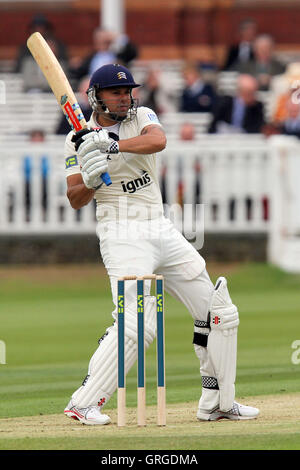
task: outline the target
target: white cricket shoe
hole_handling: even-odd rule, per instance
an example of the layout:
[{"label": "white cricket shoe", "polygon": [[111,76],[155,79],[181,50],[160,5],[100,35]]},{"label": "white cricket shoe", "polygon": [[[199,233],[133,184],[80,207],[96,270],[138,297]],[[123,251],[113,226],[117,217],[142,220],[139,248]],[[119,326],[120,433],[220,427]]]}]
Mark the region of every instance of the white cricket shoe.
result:
[{"label": "white cricket shoe", "polygon": [[89,425],[103,425],[107,424],[111,421],[109,416],[101,413],[100,409],[96,406],[92,406],[85,408],[79,408],[74,406],[71,401],[70,401],[64,411],[64,414],[69,417],[79,421],[84,424]]},{"label": "white cricket shoe", "polygon": [[240,420],[253,419],[257,417],[259,413],[259,409],[249,406],[242,405],[234,401],[232,409],[227,412],[221,411],[217,409],[211,412],[206,412],[198,409],[197,416],[198,420],[209,421],[214,421],[222,419],[236,420]]}]

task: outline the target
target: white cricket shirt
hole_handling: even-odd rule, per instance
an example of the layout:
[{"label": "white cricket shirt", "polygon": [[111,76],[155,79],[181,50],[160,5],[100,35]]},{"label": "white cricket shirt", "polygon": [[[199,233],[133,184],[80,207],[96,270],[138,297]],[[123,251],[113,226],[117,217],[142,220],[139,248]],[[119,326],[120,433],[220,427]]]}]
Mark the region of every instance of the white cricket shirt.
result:
[{"label": "white cricket shirt", "polygon": [[[161,195],[157,173],[156,160],[156,154],[150,154],[144,155],[121,152],[117,154],[108,155],[108,169],[112,182],[110,186],[102,185],[95,193],[95,197],[97,205],[97,220],[102,221],[106,221],[130,218],[142,220],[160,217],[163,213],[163,208]],[[128,139],[140,135],[145,126],[153,124],[160,124],[156,115],[150,108],[143,107],[139,107],[135,118],[131,121],[125,122],[106,128],[109,132],[119,133],[119,140]],[[73,135],[73,130],[66,136],[65,149],[65,157],[66,177],[71,175],[80,173],[80,163],[71,139]],[[88,123],[88,127],[96,128],[100,126],[95,119],[95,113],[93,113]]]}]

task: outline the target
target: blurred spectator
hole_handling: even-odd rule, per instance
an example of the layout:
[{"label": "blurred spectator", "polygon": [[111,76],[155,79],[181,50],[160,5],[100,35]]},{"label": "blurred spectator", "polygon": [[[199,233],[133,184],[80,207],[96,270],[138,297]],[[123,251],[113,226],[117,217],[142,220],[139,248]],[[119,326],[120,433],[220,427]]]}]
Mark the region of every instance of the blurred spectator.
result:
[{"label": "blurred spectator", "polygon": [[72,58],[70,62],[71,65],[70,70],[72,78],[78,81],[85,76],[90,76],[100,67],[109,63],[121,63],[127,67],[131,61],[137,57],[137,48],[129,39],[127,35],[104,30],[101,28],[96,28],[93,33],[93,51],[86,57],[82,60],[76,57]]},{"label": "blurred spectator", "polygon": [[[294,95],[297,90],[291,89],[285,93],[280,95],[277,100],[276,107],[275,111],[272,117],[272,122],[277,125],[287,119],[288,113],[288,103],[292,100]],[[299,90],[298,92],[298,97],[299,95]]]},{"label": "blurred spectator", "polygon": [[[83,114],[87,122],[89,120],[92,113],[92,109],[89,103],[87,93],[86,93],[89,86],[89,81],[90,81],[89,77],[84,77],[80,82],[76,95]],[[58,123],[57,127],[54,134],[60,135],[64,135],[68,134],[70,130],[70,126],[64,114],[60,112],[60,119]]]},{"label": "blurred spectator", "polygon": [[195,139],[195,127],[192,123],[188,122],[185,122],[181,125],[180,130],[180,140],[185,141],[191,141]]},{"label": "blurred spectator", "polygon": [[33,129],[29,134],[29,138],[30,142],[40,143],[45,141],[45,134],[43,130],[41,129]]},{"label": "blurred spectator", "polygon": [[[32,197],[31,193],[32,185],[33,159],[31,155],[27,155],[24,158],[23,166],[24,164],[24,190],[25,212],[25,218],[28,223],[31,219]],[[48,207],[48,188],[47,190],[48,182],[49,164],[47,155],[43,155],[41,158],[41,164],[40,168],[41,174],[41,205],[43,213],[43,220],[46,220],[47,211]],[[45,132],[41,129],[32,129],[29,134],[29,142],[38,144],[45,141]]]},{"label": "blurred spectator", "polygon": [[210,83],[215,88],[218,78],[218,74],[219,70],[218,63],[214,50],[208,47],[203,49],[202,49],[198,59],[197,60],[197,64],[201,73],[202,78],[205,83]]},{"label": "blurred spectator", "polygon": [[259,86],[259,90],[264,91],[268,91],[270,88],[270,84],[273,77],[280,74],[283,74],[285,70],[285,66],[274,58],[274,42],[271,36],[265,34],[257,37],[254,42],[254,59],[239,65],[237,71],[244,74],[249,74],[257,78]]},{"label": "blurred spectator", "polygon": [[88,58],[88,75],[92,75],[97,69],[106,64],[116,62],[117,58],[115,51],[111,51],[111,47],[113,39],[112,35],[109,31],[105,31],[101,29],[96,29],[98,30],[94,31],[93,38],[95,51]]},{"label": "blurred spectator", "polygon": [[132,61],[138,57],[138,48],[130,39],[126,34],[122,34],[114,32],[112,32],[111,35],[112,38],[111,49],[116,55],[118,63],[128,67]]},{"label": "blurred spectator", "polygon": [[150,68],[147,72],[146,76],[144,80],[143,85],[140,89],[135,89],[135,97],[137,97],[139,101],[139,105],[148,107],[154,110],[158,116],[167,110],[165,104],[166,98],[163,91],[160,79],[160,71],[154,68]]},{"label": "blurred spectator", "polygon": [[279,123],[283,121],[287,118],[287,105],[288,101],[293,100],[299,100],[300,96],[300,63],[295,62],[288,65],[285,74],[281,75],[278,79],[276,86],[278,89],[280,85],[281,94],[280,92],[276,94],[276,90],[272,90],[273,93],[272,100],[275,104],[273,113],[272,118],[273,123]]},{"label": "blurred spectator", "polygon": [[224,71],[233,70],[240,64],[247,62],[254,59],[253,46],[253,42],[256,36],[257,32],[257,25],[255,21],[251,19],[246,19],[240,23],[238,33],[239,31],[239,37],[238,42],[230,46],[224,63],[223,69]]},{"label": "blurred spectator", "polygon": [[[57,59],[65,64],[68,62],[68,57],[67,50],[64,44],[55,36],[54,29],[52,25],[47,18],[42,15],[35,15],[32,20],[28,27],[27,38],[34,32],[40,32],[46,40],[48,40],[55,44],[55,51]],[[20,46],[17,56],[14,72],[17,73],[22,73],[23,64],[26,59],[31,58],[32,60],[32,56],[25,41],[25,43]]]},{"label": "blurred spectator", "polygon": [[212,85],[203,81],[199,68],[193,64],[187,64],[183,70],[183,76],[185,83],[184,88],[180,97],[179,107],[179,111],[184,112],[210,112],[212,111],[216,101],[216,94]]},{"label": "blurred spectator", "polygon": [[240,75],[237,82],[237,93],[235,97],[229,96],[225,96],[221,97],[214,113],[213,114],[213,118],[208,131],[210,133],[260,133],[264,124],[264,108],[262,103],[256,97],[258,86],[257,80],[253,77],[249,75]]},{"label": "blurred spectator", "polygon": [[279,129],[279,133],[286,135],[295,136],[300,139],[300,102],[293,102],[293,100],[288,100],[286,104],[286,117],[284,121],[280,124]]},{"label": "blurred spectator", "polygon": [[[51,89],[47,81],[39,67],[32,56],[24,56],[22,61],[20,65],[20,71],[22,75],[23,81],[23,88],[25,92],[51,92]],[[56,42],[54,39],[46,37],[47,42],[50,47],[57,58],[59,56]],[[67,63],[60,59],[60,64],[66,73],[68,73],[67,67]]]}]

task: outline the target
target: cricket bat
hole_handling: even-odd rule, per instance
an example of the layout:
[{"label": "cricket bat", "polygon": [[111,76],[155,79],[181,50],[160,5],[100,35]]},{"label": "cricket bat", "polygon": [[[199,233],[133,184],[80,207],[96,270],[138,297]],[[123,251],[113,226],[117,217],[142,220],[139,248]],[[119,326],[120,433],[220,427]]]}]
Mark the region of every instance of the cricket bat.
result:
[{"label": "cricket bat", "polygon": [[[76,132],[88,127],[87,124],[78,102],[67,78],[62,68],[54,54],[44,38],[39,32],[35,32],[27,39],[27,46],[44,75],[55,96],[57,101],[66,117],[71,128]],[[111,180],[108,173],[104,173],[100,176],[106,185],[111,185]]]}]

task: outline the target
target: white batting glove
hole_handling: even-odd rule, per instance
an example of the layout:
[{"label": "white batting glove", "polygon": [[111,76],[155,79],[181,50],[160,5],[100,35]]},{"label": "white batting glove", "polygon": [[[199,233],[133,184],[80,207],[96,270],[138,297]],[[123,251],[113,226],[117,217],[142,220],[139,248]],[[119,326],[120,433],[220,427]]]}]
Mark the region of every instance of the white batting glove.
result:
[{"label": "white batting glove", "polygon": [[82,159],[82,163],[81,172],[82,176],[85,186],[89,189],[97,189],[103,184],[100,178],[101,174],[106,172],[108,168],[107,155],[102,153],[98,149],[87,153]]},{"label": "white batting glove", "polygon": [[83,142],[80,145],[77,151],[78,155],[82,158],[91,151],[98,149],[101,153],[105,153],[109,154],[118,153],[119,151],[119,146],[117,142],[109,137],[108,132],[104,129],[96,130],[92,132],[88,133],[82,137]]}]

